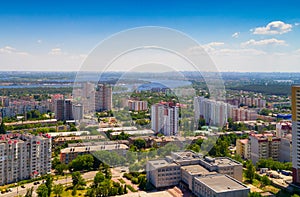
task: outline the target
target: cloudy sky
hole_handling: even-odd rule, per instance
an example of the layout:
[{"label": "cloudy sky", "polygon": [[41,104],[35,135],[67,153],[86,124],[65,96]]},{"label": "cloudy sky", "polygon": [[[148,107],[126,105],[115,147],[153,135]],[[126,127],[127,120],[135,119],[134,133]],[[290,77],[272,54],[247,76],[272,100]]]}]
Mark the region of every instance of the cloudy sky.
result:
[{"label": "cloudy sky", "polygon": [[30,1],[10,1],[2,2],[0,8],[0,70],[31,70],[54,71],[77,71],[84,60],[99,42],[111,35],[125,29],[143,26],[162,26],[176,29],[187,34],[199,42],[211,57],[220,71],[229,71],[300,72],[300,1],[294,1],[237,1],[207,0],[191,1],[161,1],[157,0],[147,1],[114,1],[51,1],[47,2]]}]

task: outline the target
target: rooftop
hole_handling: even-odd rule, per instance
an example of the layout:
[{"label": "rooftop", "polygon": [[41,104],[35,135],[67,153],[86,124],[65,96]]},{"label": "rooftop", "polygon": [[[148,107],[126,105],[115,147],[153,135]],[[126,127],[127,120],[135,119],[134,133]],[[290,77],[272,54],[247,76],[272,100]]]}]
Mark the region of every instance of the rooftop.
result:
[{"label": "rooftop", "polygon": [[200,165],[191,165],[187,166],[182,166],[181,169],[182,169],[193,175],[203,175],[214,174],[217,172],[211,172],[209,171],[205,168]]},{"label": "rooftop", "polygon": [[91,152],[105,150],[109,151],[110,150],[117,150],[124,149],[124,150],[128,149],[128,146],[124,144],[109,144],[105,145],[92,146],[76,147],[71,147],[65,148],[61,150],[61,153],[80,152]]},{"label": "rooftop", "polygon": [[211,175],[203,177],[196,177],[195,179],[202,183],[213,190],[217,193],[221,193],[230,191],[235,190],[239,190],[248,189],[247,186],[236,180],[227,175],[222,175],[218,174],[216,175]]},{"label": "rooftop", "polygon": [[183,151],[181,152],[173,152],[171,153],[171,157],[175,160],[189,160],[202,158],[202,155],[200,154],[195,153],[191,151]]},{"label": "rooftop", "polygon": [[174,163],[170,163],[163,159],[161,160],[156,160],[148,161],[149,164],[153,166],[151,167],[157,168],[161,168],[166,166],[170,166],[172,165],[176,166],[178,165]]},{"label": "rooftop", "polygon": [[206,156],[208,157],[205,157],[205,162],[206,162],[212,165],[219,166],[225,166],[238,165],[242,165],[242,164],[234,160],[227,157],[218,157],[214,158],[210,157]]}]

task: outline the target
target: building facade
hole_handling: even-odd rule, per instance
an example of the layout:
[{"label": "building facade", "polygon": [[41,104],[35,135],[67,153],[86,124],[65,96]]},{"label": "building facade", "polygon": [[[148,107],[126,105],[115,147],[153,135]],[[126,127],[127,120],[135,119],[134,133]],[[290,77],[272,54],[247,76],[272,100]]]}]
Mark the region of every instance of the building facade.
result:
[{"label": "building facade", "polygon": [[37,177],[37,176],[46,174],[51,172],[51,137],[47,135],[41,136],[36,136],[29,134],[8,134],[6,135],[1,135],[0,142],[0,185],[11,183],[26,179]]},{"label": "building facade", "polygon": [[275,161],[279,161],[279,151],[280,143],[281,139],[272,134],[251,134],[249,137],[249,141],[251,154],[250,155],[251,159],[254,164],[260,160],[258,159],[266,159],[271,158]]},{"label": "building facade", "polygon": [[128,104],[129,110],[134,111],[143,111],[148,110],[148,105],[147,101],[142,101],[132,100],[128,100]]},{"label": "building facade", "polygon": [[151,127],[155,132],[164,134],[166,136],[173,136],[178,134],[179,120],[179,107],[175,105],[177,104],[170,103],[166,102],[168,103],[161,103],[155,104],[151,106]]},{"label": "building facade", "polygon": [[112,87],[106,84],[98,84],[96,88],[95,95],[95,110],[98,112],[104,111],[108,111],[112,109]]},{"label": "building facade", "polygon": [[298,85],[294,85],[296,86],[292,86],[292,145],[293,143],[292,150],[292,163],[293,179],[293,183],[300,185],[300,86]]}]

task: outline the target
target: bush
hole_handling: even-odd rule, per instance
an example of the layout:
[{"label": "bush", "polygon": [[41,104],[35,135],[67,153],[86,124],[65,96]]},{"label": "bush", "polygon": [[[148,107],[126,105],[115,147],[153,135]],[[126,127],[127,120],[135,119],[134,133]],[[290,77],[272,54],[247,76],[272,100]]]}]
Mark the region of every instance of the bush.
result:
[{"label": "bush", "polygon": [[137,190],[136,190],[130,185],[126,185],[127,188],[132,192],[137,192]]},{"label": "bush", "polygon": [[120,183],[125,184],[125,181],[121,178],[119,179],[118,179]]},{"label": "bush", "polygon": [[138,178],[135,177],[131,179],[131,182],[134,184],[138,184],[139,183]]}]

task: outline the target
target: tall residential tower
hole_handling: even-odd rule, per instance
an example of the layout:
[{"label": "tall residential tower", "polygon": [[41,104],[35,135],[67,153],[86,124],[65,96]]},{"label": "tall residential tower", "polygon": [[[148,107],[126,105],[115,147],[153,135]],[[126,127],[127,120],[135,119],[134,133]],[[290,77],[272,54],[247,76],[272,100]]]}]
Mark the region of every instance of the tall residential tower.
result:
[{"label": "tall residential tower", "polygon": [[300,85],[295,85],[293,86],[292,87],[292,163],[293,179],[293,183],[300,185]]}]

